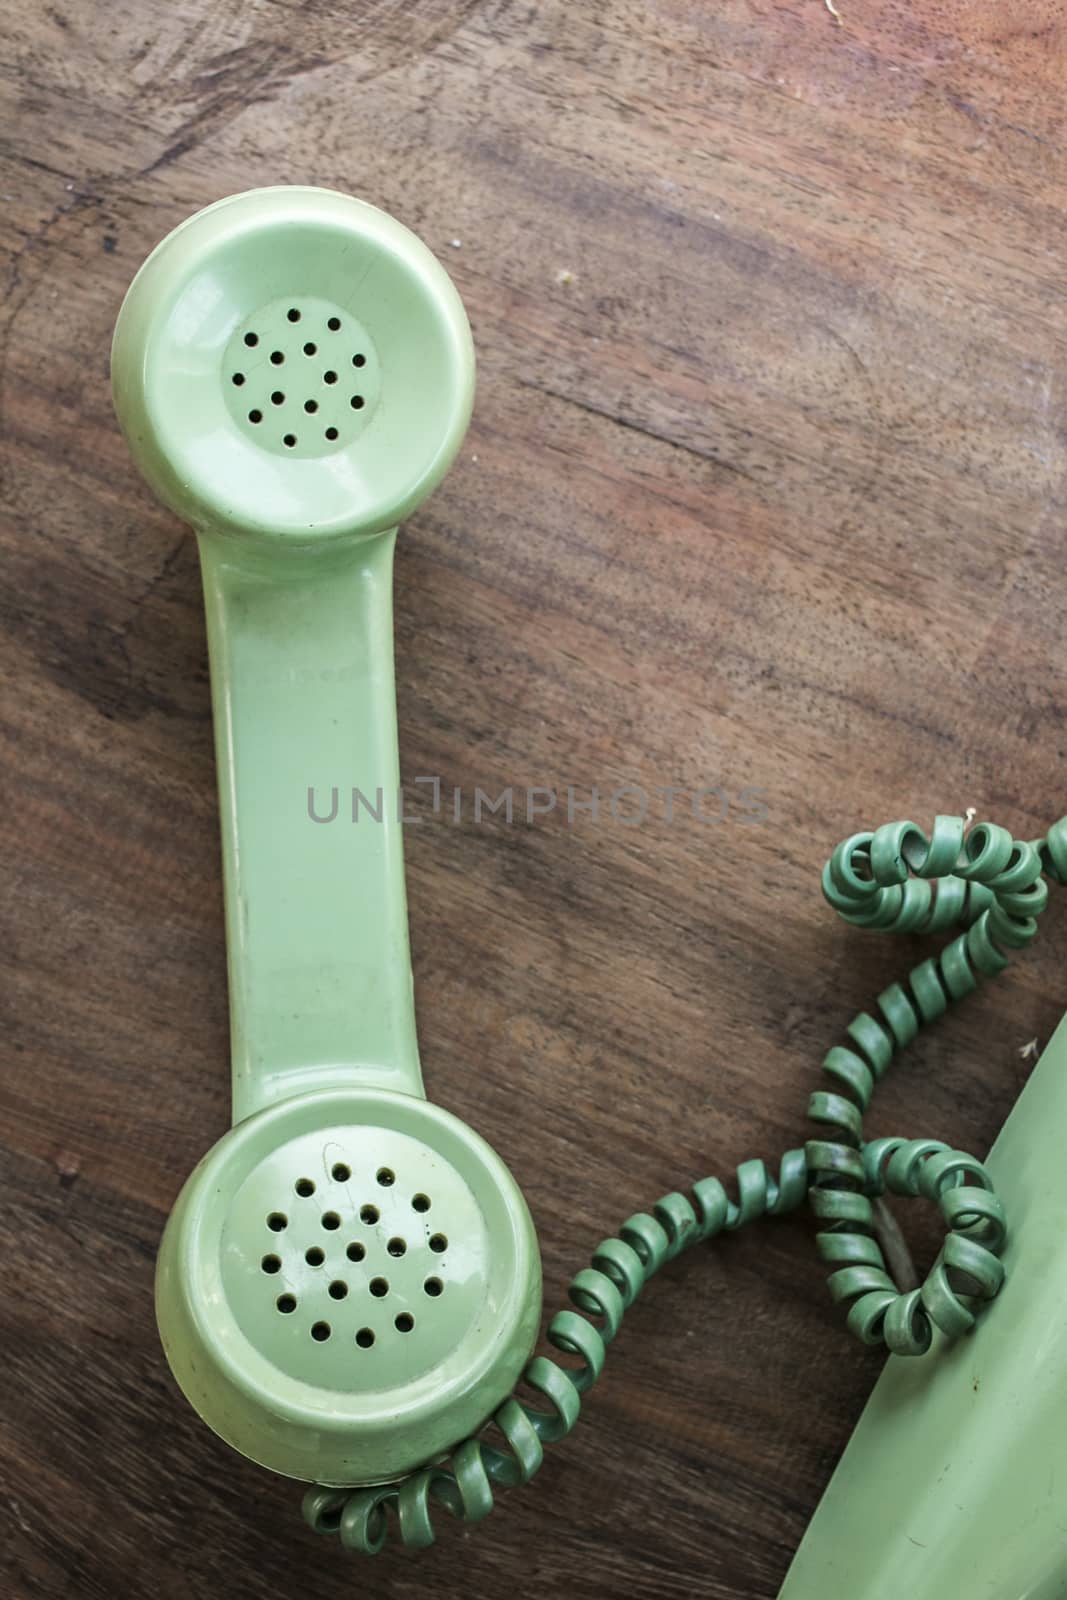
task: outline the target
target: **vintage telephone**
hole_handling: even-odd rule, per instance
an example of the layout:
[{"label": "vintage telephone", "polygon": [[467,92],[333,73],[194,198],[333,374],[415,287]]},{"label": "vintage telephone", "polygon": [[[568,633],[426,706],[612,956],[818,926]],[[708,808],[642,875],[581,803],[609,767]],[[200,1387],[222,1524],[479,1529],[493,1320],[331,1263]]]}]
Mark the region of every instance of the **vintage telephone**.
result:
[{"label": "vintage telephone", "polygon": [[[1067,1369],[1067,1273],[1048,1268],[1064,1256],[1067,1033],[1059,1030],[985,1165],[934,1140],[862,1139],[862,1112],[894,1053],[1032,938],[1050,879],[1067,880],[1067,818],[1033,844],[990,824],[939,816],[929,837],[909,822],[850,837],[825,868],[824,894],[849,923],[894,932],[960,932],[856,1018],[823,1062],[830,1084],[809,1105],[820,1136],[783,1156],[776,1176],[755,1159],[736,1169],[737,1200],[712,1176],[628,1219],[577,1274],[546,1335],[561,1360],[531,1354],[541,1320],[540,1254],[526,1204],[506,1166],[474,1131],[424,1098],[415,1032],[403,872],[391,622],[391,575],[396,526],[438,483],[463,440],[473,394],[473,348],[463,307],[443,267],[409,231],[374,207],[323,188],[275,187],[226,198],[185,221],[155,249],[132,282],[117,323],[112,359],[116,411],[134,457],[154,491],[198,532],[208,624],[221,810],[232,1032],[233,1124],[188,1179],[162,1237],[156,1310],[165,1352],[180,1387],[207,1423],[247,1458],[307,1484],[305,1518],[353,1550],[379,1551],[393,1521],[408,1546],[432,1544],[434,1507],[473,1522],[491,1510],[495,1489],[528,1480],[549,1444],[569,1433],[627,1308],[657,1268],[684,1248],[808,1200],[821,1224],[817,1245],[854,1334],[893,1353],[785,1582],[787,1600],[961,1595],[1041,1600],[1067,1595],[1067,1540],[1058,1529]],[[885,1191],[929,1199],[946,1222],[945,1245],[921,1289],[898,1291],[877,1241],[871,1201]],[[306,788],[341,774],[365,794],[386,796],[371,825],[316,827],[299,805]],[[1006,1277],[1010,1288],[977,1340],[962,1339]],[[511,1394],[521,1377],[543,1402],[525,1405]],[[504,1446],[481,1435],[495,1421]]]}]

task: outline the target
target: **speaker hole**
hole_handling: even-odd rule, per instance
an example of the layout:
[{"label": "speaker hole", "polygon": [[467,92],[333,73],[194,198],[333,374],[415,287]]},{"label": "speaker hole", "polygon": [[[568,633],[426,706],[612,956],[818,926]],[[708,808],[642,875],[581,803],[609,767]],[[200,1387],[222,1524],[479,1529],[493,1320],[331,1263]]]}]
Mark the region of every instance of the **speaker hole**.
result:
[{"label": "speaker hole", "polygon": [[262,412],[257,409],[252,409],[248,414],[248,420],[255,425],[262,421]]},{"label": "speaker hole", "polygon": [[318,410],[318,403],[312,399],[308,399],[304,404],[304,409],[306,413],[313,414]]},{"label": "speaker hole", "polygon": [[436,1297],[440,1296],[443,1290],[443,1285],[441,1280],[436,1277],[429,1277],[424,1284],[424,1290],[427,1295],[431,1297]]},{"label": "speaker hole", "polygon": [[317,352],[317,346],[312,342],[306,342],[303,347],[303,351],[306,356],[313,357]]},{"label": "speaker hole", "polygon": [[400,1257],[404,1255],[406,1251],[406,1243],[404,1239],[397,1237],[389,1239],[387,1246],[388,1253],[394,1257]]},{"label": "speaker hole", "polygon": [[297,439],[295,435],[290,434],[286,434],[283,439],[283,443],[288,448],[293,448],[297,443]]},{"label": "speaker hole", "polygon": [[287,1218],[283,1213],[275,1212],[267,1216],[267,1225],[273,1232],[279,1232],[285,1229],[287,1225]]},{"label": "speaker hole", "polygon": [[271,401],[275,406],[279,406],[284,403],[285,397],[284,393],[280,391],[274,391],[271,395]]},{"label": "speaker hole", "polygon": [[363,409],[365,401],[363,396],[357,394],[352,396],[350,402],[351,408],[355,410]]},{"label": "speaker hole", "polygon": [[431,1203],[429,1197],[421,1193],[417,1193],[412,1200],[412,1207],[417,1212],[423,1213],[429,1210]]},{"label": "speaker hole", "polygon": [[383,1167],[379,1169],[376,1175],[376,1179],[379,1184],[384,1187],[392,1186],[395,1182],[395,1174],[391,1169]]},{"label": "speaker hole", "polygon": [[244,344],[250,348],[255,348],[258,344],[258,336],[253,332],[248,332],[244,337]]},{"label": "speaker hole", "polygon": [[284,360],[284,354],[280,351],[276,350],[271,353],[270,358],[271,363],[277,366],[283,364]]},{"label": "speaker hole", "polygon": [[245,381],[245,377],[243,373],[239,372],[235,372],[232,377],[232,382],[234,385],[239,387],[243,385]]},{"label": "speaker hole", "polygon": [[280,1270],[282,1264],[280,1259],[277,1255],[269,1254],[263,1257],[261,1263],[261,1267],[264,1272],[270,1274],[275,1274]]},{"label": "speaker hole", "polygon": [[328,370],[323,373],[324,381],[328,384],[335,384],[337,381],[337,372],[330,370]]},{"label": "speaker hole", "polygon": [[352,365],[357,368],[362,368],[366,362],[366,358],[362,353],[358,353],[352,356]]},{"label": "speaker hole", "polygon": [[360,1242],[352,1242],[347,1247],[346,1254],[348,1259],[354,1262],[358,1262],[364,1259],[365,1253],[365,1248]]},{"label": "speaker hole", "polygon": [[325,438],[330,441],[336,440],[338,436],[338,429],[331,426],[325,430]]},{"label": "speaker hole", "polygon": [[348,1288],[347,1284],[340,1280],[335,1280],[329,1284],[328,1292],[331,1298],[339,1301],[344,1299],[348,1293]]},{"label": "speaker hole", "polygon": [[344,1163],[335,1163],[331,1170],[331,1175],[334,1180],[341,1183],[348,1182],[351,1177],[351,1169]]},{"label": "speaker hole", "polygon": [[429,1241],[429,1248],[436,1253],[441,1253],[445,1251],[447,1247],[447,1237],[439,1233],[432,1236]]},{"label": "speaker hole", "polygon": [[323,1228],[332,1231],[339,1229],[341,1220],[339,1215],[335,1212],[330,1211],[323,1214],[321,1221]]},{"label": "speaker hole", "polygon": [[296,1310],[297,1303],[296,1298],[291,1294],[284,1294],[279,1296],[276,1302],[277,1309],[280,1313],[289,1314]]},{"label": "speaker hole", "polygon": [[414,1317],[409,1313],[404,1312],[398,1315],[395,1319],[394,1325],[399,1332],[404,1333],[410,1332],[414,1327]]},{"label": "speaker hole", "polygon": [[357,1333],[355,1337],[356,1343],[362,1348],[370,1348],[375,1343],[375,1336],[372,1330],[368,1328],[362,1328]]},{"label": "speaker hole", "polygon": [[383,1297],[388,1293],[389,1285],[387,1280],[381,1277],[374,1277],[369,1284],[370,1293],[374,1296],[379,1298]]},{"label": "speaker hole", "polygon": [[360,1211],[360,1220],[366,1224],[371,1225],[376,1224],[379,1219],[379,1213],[377,1208],[373,1205],[367,1204],[362,1207]]},{"label": "speaker hole", "polygon": [[287,313],[288,320],[292,323],[296,323],[300,321],[301,315],[300,311],[296,308],[290,308]]},{"label": "speaker hole", "polygon": [[314,1267],[322,1265],[325,1259],[324,1251],[320,1247],[314,1246],[308,1249],[305,1253],[305,1259],[308,1264]]},{"label": "speaker hole", "polygon": [[306,1177],[301,1177],[295,1184],[295,1190],[298,1195],[302,1197],[310,1197],[315,1191],[315,1185],[314,1181]]},{"label": "speaker hole", "polygon": [[310,1330],[312,1338],[318,1342],[323,1342],[329,1339],[331,1335],[331,1328],[328,1323],[320,1321],[315,1323]]},{"label": "speaker hole", "polygon": [[327,327],[334,332],[339,331],[341,327],[341,322],[339,318],[334,315],[327,320]]}]

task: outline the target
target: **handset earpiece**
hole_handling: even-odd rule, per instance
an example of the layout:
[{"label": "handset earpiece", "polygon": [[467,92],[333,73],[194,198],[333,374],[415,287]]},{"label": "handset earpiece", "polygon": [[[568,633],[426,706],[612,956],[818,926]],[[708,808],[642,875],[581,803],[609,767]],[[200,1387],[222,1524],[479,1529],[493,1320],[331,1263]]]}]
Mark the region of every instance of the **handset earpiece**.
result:
[{"label": "handset earpiece", "polygon": [[[481,1426],[511,1391],[529,1355],[540,1318],[540,1260],[529,1212],[509,1171],[478,1134],[424,1098],[415,1033],[403,873],[392,644],[391,577],[396,526],[443,477],[465,433],[473,391],[473,350],[463,306],[443,267],[409,231],[374,207],[329,190],[278,187],[221,200],[182,224],[157,247],[132,282],[117,322],[112,358],[115,406],[134,458],[157,495],[196,529],[203,568],[219,775],[231,1014],[234,1123],[187,1180],[163,1235],[157,1274],[157,1314],[165,1351],[179,1385],[210,1427],[246,1456],[289,1477],[335,1486],[384,1483],[434,1459]],[[358,822],[337,808],[356,789],[364,803]],[[307,804],[308,789],[327,799],[326,811]]]}]

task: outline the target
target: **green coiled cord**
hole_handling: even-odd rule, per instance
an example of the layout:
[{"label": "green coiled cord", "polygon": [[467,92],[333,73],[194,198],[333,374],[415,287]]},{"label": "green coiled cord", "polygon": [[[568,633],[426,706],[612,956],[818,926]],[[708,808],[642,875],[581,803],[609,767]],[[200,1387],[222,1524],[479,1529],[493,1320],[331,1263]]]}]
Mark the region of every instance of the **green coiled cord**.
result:
[{"label": "green coiled cord", "polygon": [[[875,1015],[861,1011],[846,1029],[849,1044],[832,1046],[822,1063],[833,1087],[813,1092],[808,1108],[821,1136],[782,1155],[776,1180],[757,1159],[736,1168],[736,1202],[715,1176],[697,1182],[690,1198],[675,1192],[623,1223],[616,1236],[602,1242],[568,1287],[572,1308],[557,1312],[547,1328],[547,1343],[577,1364],[569,1367],[539,1354],[527,1364],[522,1381],[546,1400],[549,1410],[508,1399],[491,1418],[507,1448],[491,1444],[482,1433],[464,1440],[447,1458],[391,1484],[359,1489],[312,1487],[304,1497],[303,1516],[317,1532],[338,1533],[344,1547],[374,1555],[386,1543],[392,1509],[401,1541],[410,1548],[425,1548],[434,1542],[433,1505],[468,1523],[483,1519],[494,1505],[494,1489],[528,1481],[541,1465],[545,1446],[569,1434],[629,1306],[659,1267],[687,1248],[764,1216],[786,1215],[808,1197],[821,1227],[816,1239],[834,1301],[847,1307],[847,1327],[866,1344],[883,1343],[897,1355],[921,1355],[929,1349],[935,1326],[950,1340],[972,1328],[977,1310],[1001,1289],[1006,1219],[987,1172],[977,1160],[936,1140],[862,1139],[862,1119],[875,1085],[896,1053],[945,1011],[1007,965],[1009,953],[1030,943],[1049,895],[1045,878],[1067,883],[1067,816],[1037,842],[1016,842],[1007,830],[986,822],[969,829],[961,817],[937,816],[930,837],[910,821],[851,836],[837,847],[823,871],[823,895],[847,923],[893,933],[939,933],[958,926],[965,931],[878,996]],[[947,1230],[944,1246],[921,1287],[901,1292],[890,1275],[875,1230],[873,1201],[885,1192],[926,1198],[939,1205]]]}]

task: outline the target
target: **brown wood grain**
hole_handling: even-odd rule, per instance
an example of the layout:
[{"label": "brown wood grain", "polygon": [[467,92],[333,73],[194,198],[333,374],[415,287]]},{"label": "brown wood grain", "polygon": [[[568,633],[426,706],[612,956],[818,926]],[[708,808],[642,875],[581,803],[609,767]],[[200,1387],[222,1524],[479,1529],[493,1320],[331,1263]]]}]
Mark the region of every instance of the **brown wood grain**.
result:
[{"label": "brown wood grain", "polygon": [[[319,182],[360,193],[416,228],[450,268],[470,310],[481,363],[475,422],[455,471],[402,534],[396,580],[402,769],[462,788],[672,786],[762,790],[767,822],[647,819],[429,820],[406,837],[422,1056],[433,1095],[484,1133],[521,1179],[541,1236],[549,1306],[602,1235],[666,1190],[800,1141],[821,1053],[916,951],[836,926],[817,893],[822,859],[854,827],[970,806],[1031,837],[1065,807],[1067,350],[1063,264],[1065,7],[838,0],[840,27],[820,0],[544,0],[274,0],[2,5],[2,545],[4,1046],[0,1088],[0,1589],[14,1600],[392,1595],[773,1596],[879,1366],[848,1342],[823,1288],[806,1219],[767,1226],[671,1264],[631,1314],[577,1431],[480,1529],[444,1528],[437,1551],[358,1565],[298,1521],[298,1490],[238,1460],[200,1424],[171,1384],[154,1330],[151,1274],[162,1221],[185,1176],[227,1122],[227,1010],[208,678],[195,546],[136,479],[109,409],[107,344],[126,283],[150,246],[187,213],[228,191],[270,182]],[[987,1148],[1028,1071],[1020,1047],[1047,1038],[1063,1007],[1063,919],[1053,907],[1039,949],[914,1048],[884,1085],[869,1125]],[[930,1219],[907,1217],[920,1257],[934,1248]]]}]

